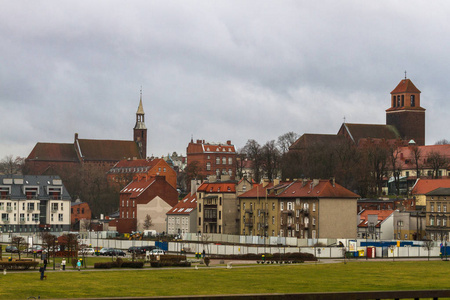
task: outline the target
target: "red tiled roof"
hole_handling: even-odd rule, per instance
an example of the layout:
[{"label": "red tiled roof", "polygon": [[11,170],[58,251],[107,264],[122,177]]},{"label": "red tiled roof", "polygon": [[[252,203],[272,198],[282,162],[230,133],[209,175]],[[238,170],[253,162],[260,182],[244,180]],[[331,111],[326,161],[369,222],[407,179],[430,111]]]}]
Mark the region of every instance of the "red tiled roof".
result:
[{"label": "red tiled roof", "polygon": [[360,222],[357,227],[367,227],[368,225],[367,223],[369,214],[370,215],[377,215],[378,217],[378,222],[375,227],[380,227],[380,224],[390,216],[394,213],[394,210],[365,210],[360,213]]},{"label": "red tiled roof", "polygon": [[338,184],[333,185],[329,180],[319,180],[315,186],[312,179],[304,182],[301,179],[293,182],[282,182],[278,185],[274,187],[272,182],[265,187],[258,185],[251,190],[241,195],[240,198],[246,198],[265,197],[266,189],[268,193],[267,197],[274,198],[299,198],[303,197],[310,198],[312,197],[317,198],[357,198],[361,197]]},{"label": "red tiled roof", "polygon": [[81,153],[84,160],[105,160],[116,161],[133,157],[140,158],[138,146],[134,141],[106,140],[100,140],[78,139],[79,144],[81,149]]},{"label": "red tiled roof", "polygon": [[439,188],[450,188],[450,179],[418,179],[416,183],[413,188],[412,193],[414,195],[423,195],[428,193]]},{"label": "red tiled roof", "polygon": [[403,79],[391,93],[391,94],[400,93],[421,93],[421,91],[417,89],[410,79]]},{"label": "red tiled roof", "polygon": [[317,145],[331,145],[335,144],[341,140],[342,138],[341,136],[334,134],[304,134],[294,142],[289,148],[291,150],[298,150],[305,149],[312,146]]},{"label": "red tiled roof", "polygon": [[153,184],[156,180],[154,177],[152,177],[148,179],[150,180],[137,180],[133,181],[130,183],[119,192],[122,193],[131,193],[130,198],[135,198],[142,194],[147,188]]},{"label": "red tiled roof", "polygon": [[219,182],[213,183],[203,182],[197,190],[198,192],[213,193],[235,193],[236,191],[235,187],[236,185],[235,183]]},{"label": "red tiled roof", "polygon": [[188,154],[201,153],[207,153],[211,152],[220,153],[226,153],[235,154],[236,150],[234,145],[222,144],[197,143],[191,142],[188,145],[187,152]]},{"label": "red tiled roof", "polygon": [[185,215],[189,215],[192,211],[196,209],[197,205],[197,200],[195,192],[193,195],[189,194],[184,198],[168,212],[166,213],[168,214]]},{"label": "red tiled roof", "polygon": [[37,143],[29,155],[27,159],[32,160],[37,160],[58,161],[63,161],[78,162],[77,155],[73,144],[53,143]]}]

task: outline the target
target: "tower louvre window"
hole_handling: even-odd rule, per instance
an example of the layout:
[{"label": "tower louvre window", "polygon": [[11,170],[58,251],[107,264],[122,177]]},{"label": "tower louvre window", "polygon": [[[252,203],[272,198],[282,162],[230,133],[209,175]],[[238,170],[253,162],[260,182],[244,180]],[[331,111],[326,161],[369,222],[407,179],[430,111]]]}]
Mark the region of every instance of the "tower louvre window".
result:
[{"label": "tower louvre window", "polygon": [[404,95],[401,95],[401,106],[404,107]]},{"label": "tower louvre window", "polygon": [[411,101],[411,107],[415,107],[415,95],[411,95],[410,99]]},{"label": "tower louvre window", "polygon": [[396,107],[396,96],[393,96],[393,107]]}]

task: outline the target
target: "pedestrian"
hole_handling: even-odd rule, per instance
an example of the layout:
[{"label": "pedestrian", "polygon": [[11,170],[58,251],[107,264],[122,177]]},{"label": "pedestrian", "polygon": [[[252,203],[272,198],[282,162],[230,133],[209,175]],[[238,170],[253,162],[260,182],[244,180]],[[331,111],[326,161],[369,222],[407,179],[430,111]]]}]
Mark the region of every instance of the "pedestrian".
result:
[{"label": "pedestrian", "polygon": [[64,257],[61,262],[61,266],[63,271],[65,271],[66,261]]},{"label": "pedestrian", "polygon": [[82,259],[78,260],[77,265],[78,271],[80,271],[81,267],[81,260]]},{"label": "pedestrian", "polygon": [[205,251],[204,249],[202,253],[203,259],[205,258]]},{"label": "pedestrian", "polygon": [[44,276],[45,269],[44,266],[41,265],[39,269],[40,275],[40,280],[43,280]]}]

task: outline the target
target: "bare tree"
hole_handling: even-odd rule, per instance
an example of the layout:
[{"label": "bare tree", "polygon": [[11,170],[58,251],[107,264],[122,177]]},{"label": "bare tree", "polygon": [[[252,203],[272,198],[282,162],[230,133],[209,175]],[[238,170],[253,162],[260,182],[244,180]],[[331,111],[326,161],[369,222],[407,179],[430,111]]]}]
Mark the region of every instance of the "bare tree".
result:
[{"label": "bare tree", "polygon": [[428,260],[430,260],[430,253],[434,246],[434,241],[430,240],[425,240],[423,244],[423,248],[428,251],[427,252]]},{"label": "bare tree", "polygon": [[450,144],[450,140],[449,142],[447,139],[442,139],[438,141],[434,144],[437,145],[446,145]]},{"label": "bare tree", "polygon": [[421,150],[418,145],[413,145],[412,147],[411,145],[412,158],[414,165],[415,163],[416,175],[417,179],[419,179],[421,175],[421,169],[422,167],[420,163],[420,159],[422,158],[422,154]]},{"label": "bare tree", "polygon": [[12,155],[8,155],[3,158],[0,162],[0,173],[2,173],[6,175],[10,175],[21,174],[24,166],[25,158],[19,157],[18,155],[15,159]]},{"label": "bare tree", "polygon": [[437,178],[440,177],[439,170],[441,169],[445,169],[448,167],[449,163],[447,158],[439,153],[434,151],[431,151],[427,158],[427,162],[432,170],[433,174],[432,175],[433,178]]},{"label": "bare tree", "polygon": [[262,149],[259,143],[252,139],[247,141],[246,145],[244,146],[243,150],[246,154],[247,158],[251,161],[252,165],[253,179],[258,183],[261,179],[262,158],[261,160],[262,153]]},{"label": "bare tree", "polygon": [[153,226],[152,219],[150,215],[148,214],[147,214],[144,220],[143,226],[144,230],[147,230]]},{"label": "bare tree", "polygon": [[284,154],[288,152],[289,151],[289,147],[297,140],[299,136],[296,133],[292,132],[288,132],[278,137],[277,144],[281,152],[281,154]]},{"label": "bare tree", "polygon": [[261,164],[262,170],[267,178],[270,180],[277,178],[280,167],[280,159],[281,155],[275,144],[274,140],[268,142],[262,147],[261,152]]},{"label": "bare tree", "polygon": [[19,257],[19,261],[21,258],[21,252],[26,248],[28,244],[24,238],[19,236],[14,236],[11,241],[11,244],[15,246],[18,250]]},{"label": "bare tree", "polygon": [[399,147],[401,146],[401,142],[396,142],[395,144],[391,145],[388,149],[389,160],[391,171],[392,176],[394,179],[396,191],[396,194],[399,195],[400,193],[400,176],[402,168],[401,166],[400,155],[400,151]]}]

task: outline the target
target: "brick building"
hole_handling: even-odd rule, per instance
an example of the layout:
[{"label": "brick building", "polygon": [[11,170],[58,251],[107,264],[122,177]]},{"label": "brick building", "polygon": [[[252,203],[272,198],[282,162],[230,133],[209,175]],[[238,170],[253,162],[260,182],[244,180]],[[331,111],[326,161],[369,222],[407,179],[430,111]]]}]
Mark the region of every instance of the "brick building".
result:
[{"label": "brick building", "polygon": [[116,163],[109,171],[107,175],[109,182],[115,182],[123,186],[136,179],[148,178],[158,176],[164,176],[166,180],[172,187],[177,188],[177,174],[164,159],[150,158],[146,159],[132,159],[122,160]]},{"label": "brick building", "polygon": [[151,229],[161,233],[166,230],[166,213],[174,207],[178,202],[178,193],[176,189],[166,181],[164,176],[156,176],[144,178],[134,180],[121,190],[119,204],[119,218],[117,222],[117,230],[121,233],[129,233],[133,231],[142,231],[146,216],[149,215],[152,221],[152,225]]},{"label": "brick building", "polygon": [[88,203],[87,202],[83,202],[82,203],[80,199],[77,199],[77,200],[71,203],[71,226],[72,230],[80,230],[80,221],[85,220],[91,220],[92,216],[92,213]]},{"label": "brick building", "polygon": [[25,173],[28,174],[40,175],[44,174],[48,175],[57,174],[60,169],[71,167],[78,167],[84,164],[90,164],[101,167],[107,170],[120,160],[131,158],[146,158],[147,132],[144,121],[144,113],[142,103],[142,93],[141,97],[136,115],[136,123],[133,129],[133,135],[134,139],[132,141],[114,140],[105,140],[79,139],[77,132],[73,143],[37,143],[25,161]]},{"label": "brick building", "polygon": [[227,141],[226,144],[213,144],[207,143],[203,140],[197,140],[195,143],[192,139],[187,148],[187,162],[188,166],[192,164],[197,164],[198,172],[199,176],[204,179],[208,176],[213,175],[219,178],[222,175],[229,175],[232,180],[234,180],[236,173],[236,151],[235,146],[231,144],[231,141]]}]

